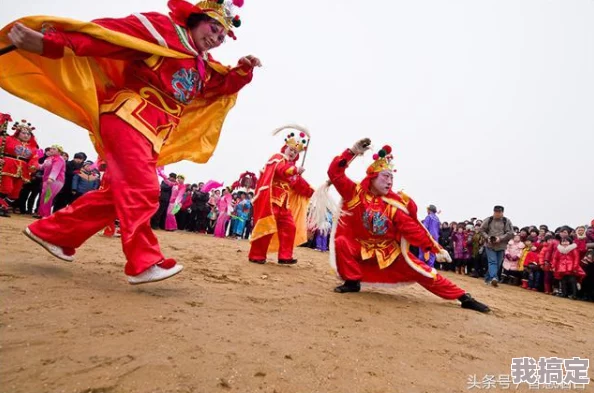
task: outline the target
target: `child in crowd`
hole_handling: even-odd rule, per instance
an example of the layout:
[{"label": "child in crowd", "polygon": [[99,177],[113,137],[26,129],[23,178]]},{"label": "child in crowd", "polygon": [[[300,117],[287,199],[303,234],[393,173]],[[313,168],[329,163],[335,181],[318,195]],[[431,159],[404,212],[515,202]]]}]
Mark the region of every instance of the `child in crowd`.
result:
[{"label": "child in crowd", "polygon": [[553,254],[552,268],[554,273],[554,277],[561,281],[561,289],[560,296],[567,297],[573,299],[577,299],[577,283],[581,281],[585,275],[579,263],[579,254],[577,250],[577,245],[573,243],[571,237],[564,237]]},{"label": "child in crowd", "polygon": [[504,257],[502,277],[501,282],[516,285],[520,284],[521,271],[523,270],[523,266],[519,262],[523,251],[526,245],[521,240],[520,234],[516,234],[513,239],[509,241]]},{"label": "child in crowd", "polygon": [[533,244],[532,237],[529,236],[524,242],[525,247],[520,258],[519,265],[523,266],[523,271],[522,288],[529,289],[534,291],[538,291],[538,286],[541,279],[542,272],[539,268],[538,263],[538,253],[536,252],[537,248]]}]

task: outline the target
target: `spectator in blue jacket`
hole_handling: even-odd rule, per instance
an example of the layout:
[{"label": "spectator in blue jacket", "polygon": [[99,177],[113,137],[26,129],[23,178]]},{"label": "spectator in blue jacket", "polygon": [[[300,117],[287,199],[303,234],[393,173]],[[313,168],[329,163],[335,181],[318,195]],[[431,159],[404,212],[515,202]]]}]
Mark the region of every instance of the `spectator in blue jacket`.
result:
[{"label": "spectator in blue jacket", "polygon": [[72,187],[73,199],[74,200],[88,192],[98,189],[100,184],[100,176],[97,171],[92,169],[93,161],[86,161],[81,169],[78,173],[74,175],[72,183]]}]

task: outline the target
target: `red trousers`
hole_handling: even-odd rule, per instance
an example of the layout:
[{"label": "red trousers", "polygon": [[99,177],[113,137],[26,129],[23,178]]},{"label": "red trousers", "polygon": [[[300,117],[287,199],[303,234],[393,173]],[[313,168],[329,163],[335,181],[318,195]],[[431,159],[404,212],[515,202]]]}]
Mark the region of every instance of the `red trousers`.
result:
[{"label": "red trousers", "polygon": [[415,268],[411,267],[401,254],[388,268],[381,269],[375,257],[363,261],[361,255],[361,246],[356,240],[350,239],[345,236],[340,236],[335,239],[336,262],[339,275],[345,280],[357,280],[362,282],[394,284],[402,282],[415,282],[439,297],[450,300],[457,299],[466,292],[444,277],[438,274],[435,278],[429,276],[432,269],[409,252],[408,255],[415,264]]},{"label": "red trousers", "polygon": [[164,260],[157,239],[150,226],[150,219],[158,208],[159,188],[156,172],[157,155],[153,150],[151,143],[141,134],[114,114],[103,114],[100,118],[100,126],[109,176],[103,189],[87,192],[68,207],[57,212],[51,216],[35,222],[28,227],[34,234],[46,241],[62,247],[78,248],[90,237],[107,226],[112,224],[117,217],[120,221],[122,248],[127,260],[124,272],[128,275],[138,275],[153,265]]},{"label": "red trousers", "polygon": [[2,175],[0,186],[0,193],[5,194],[8,198],[12,200],[16,200],[19,198],[20,192],[24,184],[22,178],[18,178],[6,175]]},{"label": "red trousers", "polygon": [[[296,228],[291,211],[285,207],[281,207],[273,203],[272,208],[275,218],[277,226],[277,232],[279,243],[278,260],[289,260],[293,258],[293,251],[296,232]],[[265,260],[267,253],[273,234],[270,234],[262,237],[252,242],[249,254],[249,259],[256,260]]]}]

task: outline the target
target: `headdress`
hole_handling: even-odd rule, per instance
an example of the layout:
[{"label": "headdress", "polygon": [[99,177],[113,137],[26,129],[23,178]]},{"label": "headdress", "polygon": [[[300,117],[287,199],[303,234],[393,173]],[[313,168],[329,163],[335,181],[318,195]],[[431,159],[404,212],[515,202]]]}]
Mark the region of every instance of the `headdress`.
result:
[{"label": "headdress", "polygon": [[258,179],[255,173],[254,173],[247,171],[240,175],[238,180],[234,182],[232,186],[235,190],[241,188],[247,190],[251,189],[255,189],[257,184]]},{"label": "headdress", "polygon": [[273,135],[277,135],[280,132],[286,129],[292,129],[300,133],[292,132],[288,133],[285,139],[285,144],[282,149],[283,153],[286,147],[291,147],[297,150],[299,153],[307,150],[308,144],[309,144],[310,134],[306,128],[295,124],[290,125],[286,125],[276,129],[273,133]]},{"label": "headdress", "polygon": [[32,134],[32,131],[35,130],[35,126],[34,128],[30,123],[23,119],[19,122],[15,122],[11,129],[15,131],[14,135],[17,136],[20,132],[25,131],[27,131]]},{"label": "headdress", "polygon": [[8,123],[12,121],[10,114],[8,114],[0,113],[0,135],[5,134],[7,130],[8,124]]},{"label": "headdress", "polygon": [[368,167],[366,172],[368,176],[379,173],[385,171],[395,171],[391,162],[393,158],[392,149],[389,145],[386,145],[376,153],[373,156],[374,162]]},{"label": "headdress", "polygon": [[55,144],[50,146],[52,147],[50,148],[54,148],[57,149],[60,153],[64,152],[63,147],[61,145]]},{"label": "headdress", "polygon": [[225,29],[230,37],[236,39],[235,35],[231,29],[241,26],[241,20],[238,14],[234,14],[234,9],[243,6],[244,0],[215,0],[201,1],[193,5],[185,0],[169,0],[168,5],[171,10],[170,15],[175,23],[186,27],[188,19],[192,14],[204,14],[220,23]]}]

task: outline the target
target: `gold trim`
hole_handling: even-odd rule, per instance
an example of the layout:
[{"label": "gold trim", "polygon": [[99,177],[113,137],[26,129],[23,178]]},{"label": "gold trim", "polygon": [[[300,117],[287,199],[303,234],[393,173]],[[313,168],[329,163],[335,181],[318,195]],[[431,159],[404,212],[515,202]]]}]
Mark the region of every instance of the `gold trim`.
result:
[{"label": "gold trim", "polygon": [[175,116],[180,117],[183,109],[180,105],[176,104],[174,105],[177,107],[173,108],[169,107],[161,94],[158,90],[151,87],[142,87],[139,92],[140,96],[148,100],[152,93],[158,100],[161,105],[162,109]]}]

